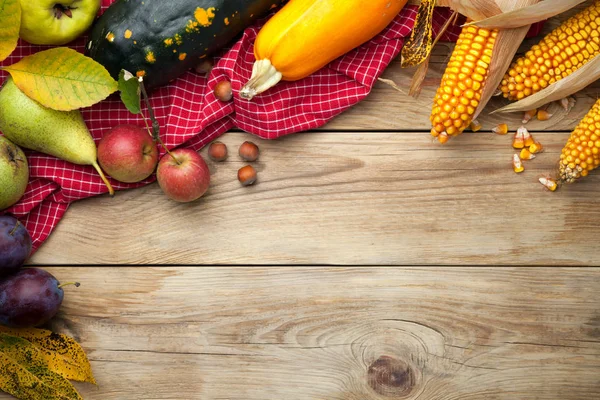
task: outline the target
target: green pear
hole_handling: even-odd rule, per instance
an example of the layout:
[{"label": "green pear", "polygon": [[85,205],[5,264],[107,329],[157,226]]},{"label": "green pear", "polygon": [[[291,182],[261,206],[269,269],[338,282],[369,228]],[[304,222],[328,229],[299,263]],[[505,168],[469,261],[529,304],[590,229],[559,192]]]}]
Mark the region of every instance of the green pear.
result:
[{"label": "green pear", "polygon": [[29,177],[28,163],[25,155],[21,149],[6,138],[0,136],[0,210],[7,208],[18,202],[25,192]]},{"label": "green pear", "polygon": [[20,146],[56,157],[80,165],[91,165],[96,169],[107,186],[112,196],[114,191],[97,163],[97,148],[79,110],[67,112],[54,110],[45,107],[25,95],[15,84],[10,76],[0,91],[0,129],[8,139]]}]

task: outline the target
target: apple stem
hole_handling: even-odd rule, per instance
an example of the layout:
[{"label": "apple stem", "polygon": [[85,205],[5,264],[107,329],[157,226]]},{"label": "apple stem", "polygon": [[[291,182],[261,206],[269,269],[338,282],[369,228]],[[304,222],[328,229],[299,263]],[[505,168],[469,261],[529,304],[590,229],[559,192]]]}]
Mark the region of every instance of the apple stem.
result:
[{"label": "apple stem", "polygon": [[166,152],[168,154],[175,160],[178,165],[181,165],[181,162],[174,156],[161,139],[159,134],[160,126],[158,122],[155,117],[153,110],[149,101],[149,97],[145,88],[142,76],[139,79],[141,92],[152,122],[152,132],[146,118],[143,113],[141,114],[149,134],[152,136],[155,141],[159,143]]},{"label": "apple stem", "polygon": [[79,287],[81,284],[78,282],[68,282],[66,283],[61,284],[57,287],[59,288],[63,288],[65,286],[74,285],[75,287]]},{"label": "apple stem", "polygon": [[21,224],[19,220],[17,220],[17,221],[14,228],[10,231],[9,235],[12,236],[13,236],[17,229]]},{"label": "apple stem", "polygon": [[115,192],[110,183],[104,174],[102,170],[98,164],[96,163],[98,162],[94,162],[92,165],[98,172],[101,178],[107,187],[109,191],[109,195],[112,197],[114,197]]}]

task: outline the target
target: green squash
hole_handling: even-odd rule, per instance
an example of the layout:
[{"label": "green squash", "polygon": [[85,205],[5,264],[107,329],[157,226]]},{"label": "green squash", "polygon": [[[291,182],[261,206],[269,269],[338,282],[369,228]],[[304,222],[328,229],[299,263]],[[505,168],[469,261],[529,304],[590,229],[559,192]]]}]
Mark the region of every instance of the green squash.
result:
[{"label": "green squash", "polygon": [[281,0],[116,0],[94,24],[87,47],[89,56],[106,67],[110,74],[116,79],[122,69],[144,78],[145,85],[149,88],[161,86],[175,79],[190,69],[201,63],[202,59],[213,54],[227,45],[247,27],[284,1]]}]

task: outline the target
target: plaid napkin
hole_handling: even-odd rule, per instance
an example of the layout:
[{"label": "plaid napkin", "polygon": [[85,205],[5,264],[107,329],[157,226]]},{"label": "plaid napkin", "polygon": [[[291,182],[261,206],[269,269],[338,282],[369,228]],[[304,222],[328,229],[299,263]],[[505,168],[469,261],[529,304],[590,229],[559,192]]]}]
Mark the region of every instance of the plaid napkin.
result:
[{"label": "plaid napkin", "polygon": [[[198,150],[227,131],[235,127],[267,139],[273,139],[288,134],[317,128],[366,97],[383,71],[399,53],[413,26],[417,8],[407,5],[386,30],[369,42],[345,55],[311,76],[296,82],[283,82],[250,102],[240,99],[237,94],[243,84],[249,80],[254,60],[253,44],[260,27],[266,19],[247,29],[239,39],[215,58],[215,65],[208,78],[191,71],[167,86],[156,90],[151,95],[151,103],[161,127],[161,137],[169,148],[184,146]],[[107,192],[106,188],[92,166],[80,166],[32,151],[25,150],[29,161],[30,181],[21,201],[4,212],[17,216],[31,233],[34,251],[46,240],[65,213],[71,202]],[[122,124],[135,124],[143,126],[143,120],[127,111],[116,94],[108,99],[82,112],[88,127],[96,142],[112,127]],[[213,87],[224,78],[230,80],[235,94],[233,101],[225,104],[213,96]],[[10,65],[23,57],[48,48],[21,42],[14,53],[0,65]],[[434,28],[438,32],[451,14],[450,9],[440,8],[435,11]],[[155,180],[153,176],[146,181],[136,184],[126,184],[110,180],[116,191],[144,185]],[[443,40],[455,41],[461,28],[455,25],[445,33]],[[70,46],[83,53],[87,38],[81,38]],[[103,11],[115,0],[103,0]],[[6,73],[0,70],[0,82],[6,78]]]}]

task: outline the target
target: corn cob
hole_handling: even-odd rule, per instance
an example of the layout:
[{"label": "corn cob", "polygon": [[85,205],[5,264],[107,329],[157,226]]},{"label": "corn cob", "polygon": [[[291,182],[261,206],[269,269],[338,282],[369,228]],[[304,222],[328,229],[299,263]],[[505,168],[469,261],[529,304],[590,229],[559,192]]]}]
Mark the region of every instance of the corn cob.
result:
[{"label": "corn cob", "polygon": [[571,183],[580,178],[585,176],[600,165],[600,100],[598,100],[572,133],[561,153],[559,167],[559,179],[561,183]]},{"label": "corn cob", "polygon": [[432,123],[431,134],[443,144],[450,137],[458,135],[464,131],[471,123],[475,112],[479,104],[484,83],[487,78],[497,31],[479,28],[475,26],[465,26],[459,37],[436,94],[430,119]]},{"label": "corn cob", "polygon": [[588,7],[566,21],[550,33],[541,41],[530,49],[524,56],[519,58],[513,63],[501,82],[500,89],[504,97],[510,100],[520,100],[538,92],[553,83],[566,77],[581,67],[600,53],[600,0],[596,0]]}]

